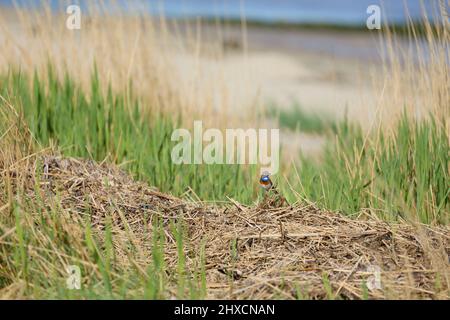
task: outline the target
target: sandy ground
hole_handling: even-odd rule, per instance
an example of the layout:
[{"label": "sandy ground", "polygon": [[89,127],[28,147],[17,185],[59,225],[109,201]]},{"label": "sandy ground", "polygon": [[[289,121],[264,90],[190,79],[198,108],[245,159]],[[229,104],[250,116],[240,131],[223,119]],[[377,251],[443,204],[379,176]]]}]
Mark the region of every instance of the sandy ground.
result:
[{"label": "sandy ground", "polygon": [[[341,119],[346,115],[350,120],[360,122],[365,128],[369,127],[375,116],[377,94],[374,90],[372,84],[380,59],[376,35],[362,32],[340,32],[301,30],[292,31],[254,27],[247,29],[244,38],[238,26],[224,30],[224,46],[227,53],[221,62],[223,75],[234,88],[229,91],[237,96],[236,101],[242,101],[257,95],[263,106],[270,104],[279,108],[288,109],[297,104],[306,111],[325,115],[332,118]],[[299,152],[313,156],[320,156],[325,141],[325,137],[315,134],[297,133],[282,130],[281,141],[284,151],[285,162],[299,157]],[[270,122],[264,125],[277,127],[277,122]],[[236,108],[238,113],[241,107],[238,102]]]},{"label": "sandy ground", "polygon": [[[375,115],[377,94],[372,87],[372,82],[377,66],[380,62],[377,37],[374,33],[300,30],[285,30],[255,27],[248,28],[244,34],[238,26],[226,27],[218,33],[216,28],[208,25],[203,28],[206,38],[210,37],[216,40],[218,35],[222,40],[226,55],[219,60],[202,57],[201,68],[206,85],[217,80],[226,83],[228,95],[235,113],[241,114],[243,105],[251,105],[251,101],[259,101],[263,107],[270,104],[278,108],[289,109],[296,103],[306,111],[325,115],[332,118],[341,119],[346,116],[351,120],[359,122],[368,128]],[[287,155],[298,157],[298,152],[313,155],[319,155],[325,141],[324,137],[302,133],[296,133],[282,130],[281,141]],[[177,56],[175,60],[180,79],[187,83],[191,80],[190,74],[198,71],[198,65],[192,62],[192,56]],[[272,121],[263,125],[277,127],[277,123]]]},{"label": "sandy ground", "polygon": [[[230,54],[225,62],[231,65],[239,65],[239,59],[243,60],[251,75],[251,81],[255,83],[264,102],[274,102],[279,108],[290,108],[294,103],[298,103],[303,109],[331,115],[341,119],[347,112],[349,118],[365,123],[373,117],[375,94],[371,86],[372,76],[377,65],[380,61],[378,51],[378,41],[375,34],[368,32],[345,32],[301,30],[284,30],[252,27],[247,29],[246,39],[247,47],[243,58],[236,54]],[[227,29],[226,38],[228,43],[238,44],[242,36],[240,30],[236,28]]]}]

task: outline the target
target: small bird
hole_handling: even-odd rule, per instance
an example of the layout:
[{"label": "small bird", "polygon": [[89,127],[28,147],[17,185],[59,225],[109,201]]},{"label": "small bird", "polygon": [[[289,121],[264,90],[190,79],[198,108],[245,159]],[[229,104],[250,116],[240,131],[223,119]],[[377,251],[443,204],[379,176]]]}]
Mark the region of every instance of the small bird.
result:
[{"label": "small bird", "polygon": [[270,173],[266,172],[263,172],[260,178],[259,182],[261,187],[268,191],[273,188],[273,183],[270,178]]},{"label": "small bird", "polygon": [[274,184],[270,178],[270,173],[265,171],[261,175],[259,182],[260,186],[265,190],[264,199],[261,205],[263,207],[280,207],[286,204],[287,204],[287,202],[285,198],[279,193]]}]

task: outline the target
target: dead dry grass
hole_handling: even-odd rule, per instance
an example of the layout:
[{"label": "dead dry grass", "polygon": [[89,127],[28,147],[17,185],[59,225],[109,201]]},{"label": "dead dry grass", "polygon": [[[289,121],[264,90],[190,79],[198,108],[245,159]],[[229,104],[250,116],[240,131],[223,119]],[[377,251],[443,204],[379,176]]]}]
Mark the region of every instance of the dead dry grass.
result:
[{"label": "dead dry grass", "polygon": [[[87,217],[96,231],[101,237],[107,219],[112,219],[115,249],[118,264],[130,264],[126,247],[122,245],[120,239],[132,235],[141,257],[133,262],[143,269],[151,260],[152,221],[157,218],[162,221],[166,238],[165,261],[168,266],[176,269],[178,258],[176,241],[170,227],[172,221],[183,222],[186,237],[184,247],[187,268],[197,265],[200,250],[204,244],[207,298],[256,299],[278,298],[287,299],[306,297],[318,299],[336,297],[358,299],[364,296],[363,283],[374,275],[369,271],[370,266],[380,266],[382,288],[368,291],[368,298],[383,299],[388,298],[401,299],[420,298],[449,299],[449,279],[450,233],[448,227],[432,227],[423,225],[391,224],[371,219],[352,219],[337,213],[320,211],[311,204],[300,203],[284,207],[244,206],[232,201],[222,206],[190,202],[161,193],[143,183],[137,182],[117,168],[106,164],[97,164],[92,161],[64,158],[52,155],[28,158],[30,166],[18,168],[12,167],[6,168],[12,186],[21,185],[30,199],[42,198],[45,203],[59,202],[61,210],[70,214],[71,219],[78,221]],[[35,181],[39,181],[37,189]]]},{"label": "dead dry grass", "polygon": [[[384,32],[380,34],[381,45],[379,49],[383,60],[381,66],[382,76],[376,75],[373,80],[377,93],[377,110],[384,121],[383,126],[394,124],[402,112],[406,112],[413,118],[424,118],[431,114],[438,116],[443,119],[448,119],[450,115],[450,92],[449,88],[450,78],[449,68],[450,24],[448,17],[448,6],[444,0],[440,0],[433,3],[432,17],[434,21],[423,10],[421,22],[424,30],[420,31],[417,24],[409,18],[408,25],[408,37],[397,37],[396,30],[387,24],[383,26]],[[406,14],[408,15],[408,9],[405,5]]]},{"label": "dead dry grass", "polygon": [[225,59],[220,29],[211,31],[214,36],[207,41],[201,24],[177,22],[151,16],[147,11],[131,6],[129,14],[111,4],[113,13],[105,14],[109,9],[93,5],[89,7],[89,15],[83,12],[81,30],[73,31],[66,28],[67,16],[64,11],[53,13],[48,5],[43,4],[42,10],[28,10],[21,8],[15,10],[0,8],[0,72],[16,68],[31,74],[36,71],[42,75],[46,75],[49,63],[61,79],[67,73],[77,81],[88,92],[91,88],[94,65],[98,73],[104,92],[110,84],[114,92],[133,92],[142,100],[145,108],[182,118],[184,123],[189,124],[200,116],[205,123],[218,127],[255,120],[256,109],[260,103],[257,89],[249,80],[250,72],[243,62],[246,58],[241,52],[236,59],[237,63],[235,70],[228,70],[224,64]]}]

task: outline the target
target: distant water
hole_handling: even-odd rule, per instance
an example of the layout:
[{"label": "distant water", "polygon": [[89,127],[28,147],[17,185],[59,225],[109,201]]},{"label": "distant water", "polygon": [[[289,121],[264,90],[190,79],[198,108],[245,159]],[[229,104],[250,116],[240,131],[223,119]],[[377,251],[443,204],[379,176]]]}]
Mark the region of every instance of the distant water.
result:
[{"label": "distant water", "polygon": [[[310,23],[347,25],[364,25],[368,15],[366,11],[368,6],[374,4],[380,5],[384,10],[383,18],[387,18],[392,23],[405,23],[407,18],[405,13],[403,0],[130,0],[117,0],[125,10],[132,5],[150,9],[151,13],[157,15],[163,13],[169,17],[178,18],[203,17],[208,18],[217,17],[238,19],[244,15],[249,20],[263,22]],[[410,16],[414,20],[420,19],[422,13],[420,0],[406,0]],[[82,7],[89,3],[98,3],[98,0],[86,0],[70,1],[48,0],[54,9],[58,8],[61,3],[79,3]],[[437,5],[438,0],[424,0],[423,2],[430,17],[433,6]],[[15,0],[20,3],[31,3],[35,5],[43,0]],[[13,0],[0,0],[0,5],[12,5]],[[448,1],[444,1],[449,12]]]}]

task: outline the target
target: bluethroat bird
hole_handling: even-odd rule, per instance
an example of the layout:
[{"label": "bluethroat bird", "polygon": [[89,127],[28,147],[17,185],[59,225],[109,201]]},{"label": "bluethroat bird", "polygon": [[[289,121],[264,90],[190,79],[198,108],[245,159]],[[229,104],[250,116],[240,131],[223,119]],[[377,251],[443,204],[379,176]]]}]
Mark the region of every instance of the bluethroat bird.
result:
[{"label": "bluethroat bird", "polygon": [[266,172],[263,172],[260,178],[259,182],[261,187],[268,191],[269,190],[273,188],[273,183],[270,178],[270,173]]},{"label": "bluethroat bird", "polygon": [[264,171],[261,175],[259,182],[260,186],[266,191],[264,196],[264,200],[262,204],[262,207],[278,207],[282,206],[287,203],[286,199],[278,192],[275,186],[270,178],[270,173]]}]

